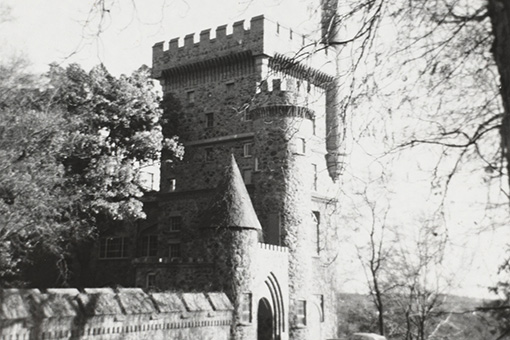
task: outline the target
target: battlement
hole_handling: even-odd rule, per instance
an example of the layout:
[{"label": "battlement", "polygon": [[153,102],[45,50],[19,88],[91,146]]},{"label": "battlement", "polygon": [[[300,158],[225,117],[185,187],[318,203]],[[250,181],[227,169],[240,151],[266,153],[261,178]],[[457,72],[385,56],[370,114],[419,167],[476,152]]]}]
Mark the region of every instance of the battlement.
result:
[{"label": "battlement", "polygon": [[[283,26],[260,15],[252,18],[249,22],[249,27],[245,29],[245,20],[235,22],[232,26],[232,33],[227,35],[227,25],[218,26],[215,30],[215,38],[210,37],[212,29],[202,30],[198,35],[198,40],[195,33],[188,34],[181,40],[177,38],[171,39],[165,51],[164,42],[156,43],[153,47],[153,76],[160,79],[163,71],[213,59],[220,61],[231,62],[236,60],[254,56],[263,56],[272,57],[279,54],[325,73],[333,75],[334,65],[331,60],[332,55],[328,55],[328,51],[320,43],[313,41],[289,28]],[[210,68],[210,64],[204,66]]]},{"label": "battlement", "polygon": [[258,243],[259,247],[259,249],[276,252],[283,253],[288,253],[288,249],[287,247],[270,244],[262,243]]}]

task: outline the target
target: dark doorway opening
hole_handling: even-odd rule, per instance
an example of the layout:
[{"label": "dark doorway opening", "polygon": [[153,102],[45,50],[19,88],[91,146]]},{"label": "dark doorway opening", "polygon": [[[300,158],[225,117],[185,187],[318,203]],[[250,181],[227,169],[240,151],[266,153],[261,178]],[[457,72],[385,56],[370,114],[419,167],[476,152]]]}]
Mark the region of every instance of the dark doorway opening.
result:
[{"label": "dark doorway opening", "polygon": [[264,298],[259,300],[257,316],[257,340],[274,340],[273,333],[273,318],[272,314],[271,307],[268,300]]}]

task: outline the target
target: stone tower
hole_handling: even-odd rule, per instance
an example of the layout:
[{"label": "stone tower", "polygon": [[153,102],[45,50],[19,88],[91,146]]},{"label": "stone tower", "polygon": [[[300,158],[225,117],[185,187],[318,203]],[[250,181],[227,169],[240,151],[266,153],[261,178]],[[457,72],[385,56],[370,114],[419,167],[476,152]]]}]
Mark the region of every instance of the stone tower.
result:
[{"label": "stone tower", "polygon": [[[218,27],[212,39],[210,29],[201,31],[197,42],[193,33],[186,36],[181,47],[178,39],[172,39],[165,51],[163,42],[153,46],[153,76],[160,81],[164,91],[166,134],[178,134],[185,147],[184,161],[174,162],[162,156],[161,191],[158,200],[159,222],[155,229],[158,236],[158,265],[146,259],[138,259],[137,282],[143,285],[145,275],[153,275],[158,266],[158,286],[186,289],[224,289],[238,310],[240,328],[234,325],[234,339],[324,339],[333,335],[334,323],[326,265],[329,234],[335,226],[335,215],[337,187],[328,172],[326,141],[327,90],[333,79],[335,67],[327,50],[293,31],[259,15],[251,19],[248,28],[243,21],[233,23],[232,34],[227,34],[227,25]],[[203,216],[210,211],[209,204],[227,166],[233,168],[231,155],[234,155],[257,218],[248,226],[231,229],[222,239],[210,234],[215,224]],[[222,268],[216,248],[210,246],[213,239],[221,239],[234,271],[224,275],[224,281],[218,275]],[[250,268],[249,278],[233,278],[241,268]],[[230,289],[225,283],[234,285]]]}]

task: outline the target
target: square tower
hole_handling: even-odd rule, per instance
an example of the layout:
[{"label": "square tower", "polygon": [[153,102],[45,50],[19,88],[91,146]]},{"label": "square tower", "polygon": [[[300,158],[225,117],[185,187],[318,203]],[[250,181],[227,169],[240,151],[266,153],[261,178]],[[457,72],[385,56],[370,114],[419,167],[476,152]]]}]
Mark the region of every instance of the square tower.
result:
[{"label": "square tower", "polygon": [[[159,215],[157,226],[141,231],[141,237],[158,234],[158,247],[154,257],[167,258],[167,273],[160,281],[162,288],[200,289],[205,284],[200,279],[187,280],[182,261],[206,263],[210,255],[199,241],[204,222],[202,216],[233,154],[263,230],[259,237],[260,249],[275,251],[284,250],[287,264],[268,273],[259,270],[249,275],[258,276],[274,291],[283,290],[280,314],[276,317],[277,305],[269,299],[250,302],[250,312],[256,314],[257,309],[273,312],[273,329],[279,321],[280,333],[272,335],[294,339],[320,339],[331,335],[333,320],[324,317],[330,307],[325,301],[331,301],[323,264],[326,260],[330,230],[336,226],[335,217],[337,186],[329,175],[326,161],[327,109],[326,93],[334,77],[335,64],[324,47],[262,16],[251,18],[248,29],[242,20],[233,24],[232,33],[227,35],[227,25],[218,27],[212,39],[210,29],[201,31],[197,42],[194,34],[185,35],[182,45],[177,38],[170,40],[167,51],[162,42],[153,46],[153,76],[161,82],[164,94],[164,108],[163,131],[166,137],[177,135],[186,148],[183,161],[173,161],[162,154],[160,193],[155,203]],[[138,259],[137,280],[141,285],[154,267],[148,259]],[[252,254],[252,262],[259,262],[261,269],[271,256]],[[210,275],[211,266],[204,265],[204,278]],[[283,282],[288,286],[282,289],[279,283]],[[261,312],[260,318],[268,317]]]}]

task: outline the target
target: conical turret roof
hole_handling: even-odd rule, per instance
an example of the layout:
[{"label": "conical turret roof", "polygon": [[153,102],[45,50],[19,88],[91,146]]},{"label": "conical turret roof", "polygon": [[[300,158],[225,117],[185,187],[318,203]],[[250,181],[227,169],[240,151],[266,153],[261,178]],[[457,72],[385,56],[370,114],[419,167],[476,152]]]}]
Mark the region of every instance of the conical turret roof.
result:
[{"label": "conical turret roof", "polygon": [[226,167],[223,179],[219,183],[216,194],[210,206],[205,213],[203,221],[204,227],[217,228],[240,228],[261,230],[262,229],[253,207],[252,203],[238,167],[233,155],[231,155],[230,164]]}]

